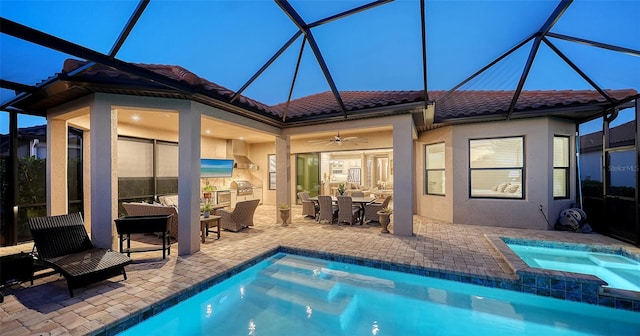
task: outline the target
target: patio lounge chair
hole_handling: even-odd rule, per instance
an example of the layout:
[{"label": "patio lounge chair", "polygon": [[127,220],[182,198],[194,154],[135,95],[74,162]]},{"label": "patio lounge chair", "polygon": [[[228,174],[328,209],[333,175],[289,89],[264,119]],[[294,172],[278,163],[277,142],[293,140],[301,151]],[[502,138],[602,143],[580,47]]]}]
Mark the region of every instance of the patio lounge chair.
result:
[{"label": "patio lounge chair", "polygon": [[38,257],[35,262],[52,268],[61,274],[66,279],[70,296],[73,297],[73,289],[78,288],[122,274],[125,280],[127,279],[124,267],[133,261],[124,254],[101,248],[96,248],[91,241],[84,226],[82,217],[80,213],[73,214],[29,218],[28,222],[34,242],[34,255]]},{"label": "patio lounge chair", "polygon": [[259,199],[241,201],[237,202],[235,208],[231,211],[224,209],[217,209],[215,214],[221,216],[220,221],[220,225],[221,229],[229,230],[235,232],[236,232],[253,225],[253,219],[255,211],[260,201]]},{"label": "patio lounge chair", "polygon": [[388,205],[390,201],[392,196],[390,195],[386,197],[385,198],[382,203],[379,203],[373,202],[365,205],[364,210],[364,219],[366,222],[373,221],[377,222],[379,221],[378,217],[377,212],[384,208],[388,207]]}]

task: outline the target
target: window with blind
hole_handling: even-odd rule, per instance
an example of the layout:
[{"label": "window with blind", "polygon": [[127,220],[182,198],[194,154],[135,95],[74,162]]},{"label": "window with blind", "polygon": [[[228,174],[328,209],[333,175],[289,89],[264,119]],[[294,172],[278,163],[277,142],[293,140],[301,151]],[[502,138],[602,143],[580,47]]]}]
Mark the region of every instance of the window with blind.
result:
[{"label": "window with blind", "polygon": [[439,195],[445,195],[445,144],[443,143],[425,145],[425,186],[426,194]]},{"label": "window with blind", "polygon": [[569,149],[569,136],[554,136],[553,149],[553,195],[555,199],[569,198]]},{"label": "window with blind", "polygon": [[152,201],[155,195],[174,194],[178,191],[178,143],[147,139],[119,136],[117,145],[118,163],[118,197],[120,201]]},{"label": "window with blind", "polygon": [[470,197],[475,198],[500,198],[523,199],[524,195],[524,185],[523,183],[525,171],[524,166],[524,136],[516,137],[494,138],[484,139],[474,139],[469,141],[470,183]]},{"label": "window with blind", "polygon": [[178,183],[178,164],[179,160],[178,151],[178,144],[176,143],[157,141],[156,146],[155,164],[156,170],[156,194],[160,195],[173,193],[177,193]]}]

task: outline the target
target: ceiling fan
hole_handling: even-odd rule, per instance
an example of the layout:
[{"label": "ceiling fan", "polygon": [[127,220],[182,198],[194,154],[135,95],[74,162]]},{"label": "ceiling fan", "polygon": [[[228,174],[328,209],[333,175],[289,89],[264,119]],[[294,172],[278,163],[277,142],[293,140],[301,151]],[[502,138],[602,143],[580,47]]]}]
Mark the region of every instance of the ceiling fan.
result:
[{"label": "ceiling fan", "polygon": [[338,131],[337,135],[327,139],[309,140],[308,142],[314,145],[318,145],[322,144],[327,145],[336,145],[340,146],[346,144],[356,145],[360,143],[367,143],[369,139],[360,138],[356,136],[346,137],[341,137]]}]

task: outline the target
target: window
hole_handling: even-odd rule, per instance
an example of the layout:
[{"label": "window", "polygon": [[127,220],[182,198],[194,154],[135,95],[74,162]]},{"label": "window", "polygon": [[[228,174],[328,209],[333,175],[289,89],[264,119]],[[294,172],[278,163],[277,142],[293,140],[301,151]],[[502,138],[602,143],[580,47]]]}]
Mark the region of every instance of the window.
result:
[{"label": "window", "polygon": [[569,191],[569,137],[565,136],[554,136],[553,149],[553,195],[555,199],[568,198],[569,196],[568,189]]},{"label": "window", "polygon": [[276,188],[276,155],[272,154],[268,156],[268,162],[269,172],[268,170],[269,176],[269,190],[275,190]]},{"label": "window", "polygon": [[121,136],[118,139],[118,201],[152,201],[156,195],[174,194],[178,193],[178,143]]},{"label": "window", "polygon": [[426,194],[441,195],[445,195],[445,144],[443,143],[425,145],[425,184]]},{"label": "window", "polygon": [[524,178],[524,136],[515,137],[469,140],[470,170],[470,197],[483,198],[504,198],[523,199],[524,192],[523,190],[524,186],[522,182]]}]

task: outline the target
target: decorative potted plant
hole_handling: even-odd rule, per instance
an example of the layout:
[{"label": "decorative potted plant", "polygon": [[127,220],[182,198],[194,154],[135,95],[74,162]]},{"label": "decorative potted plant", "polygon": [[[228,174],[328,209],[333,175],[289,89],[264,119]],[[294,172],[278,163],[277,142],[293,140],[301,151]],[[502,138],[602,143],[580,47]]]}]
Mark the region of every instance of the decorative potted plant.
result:
[{"label": "decorative potted plant", "polygon": [[280,216],[283,222],[282,221],[282,226],[287,226],[287,220],[289,219],[290,215],[290,210],[291,210],[288,204],[280,204],[279,207],[280,212]]},{"label": "decorative potted plant", "polygon": [[202,210],[204,219],[209,217],[212,210],[212,205],[210,201],[208,199],[203,205]]},{"label": "decorative potted plant", "polygon": [[387,207],[380,210],[377,213],[379,221],[382,227],[382,233],[389,233],[388,226],[390,222],[390,215],[391,215],[393,211],[392,209]]},{"label": "decorative potted plant", "polygon": [[338,186],[337,190],[339,194],[339,195],[343,195],[345,194],[346,188],[345,183],[340,183]]},{"label": "decorative potted plant", "polygon": [[212,197],[212,192],[216,189],[215,186],[210,185],[206,185],[203,189],[203,198],[207,199],[211,199]]}]

